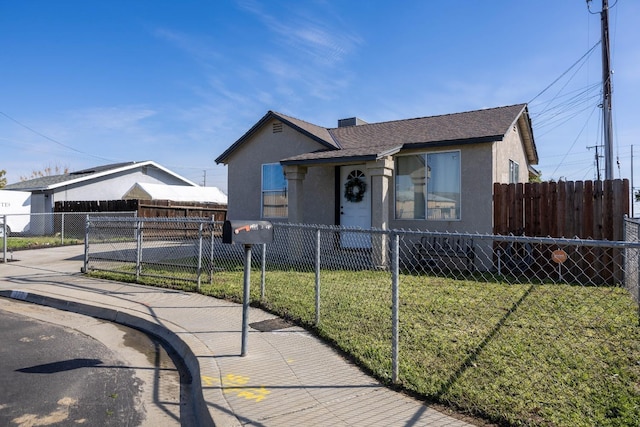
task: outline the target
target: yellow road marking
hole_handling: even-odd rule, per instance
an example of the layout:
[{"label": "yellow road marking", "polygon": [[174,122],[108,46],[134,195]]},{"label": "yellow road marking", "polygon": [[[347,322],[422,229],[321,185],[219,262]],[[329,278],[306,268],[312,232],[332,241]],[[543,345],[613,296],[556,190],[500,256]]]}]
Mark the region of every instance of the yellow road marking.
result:
[{"label": "yellow road marking", "polygon": [[264,400],[271,392],[263,386],[257,387],[245,387],[249,383],[250,377],[232,374],[226,374],[221,380],[213,377],[203,375],[201,378],[205,386],[212,386],[218,384],[220,384],[224,393],[233,394],[243,398],[257,402]]}]

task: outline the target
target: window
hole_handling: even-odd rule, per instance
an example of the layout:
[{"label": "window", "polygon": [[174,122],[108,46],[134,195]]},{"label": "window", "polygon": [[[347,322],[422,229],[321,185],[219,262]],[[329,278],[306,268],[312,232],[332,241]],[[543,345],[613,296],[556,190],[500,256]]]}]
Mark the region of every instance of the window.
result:
[{"label": "window", "polygon": [[460,175],[460,151],[444,152],[402,156],[396,157],[395,172],[396,219],[456,220],[460,219],[460,202],[461,198]]},{"label": "window", "polygon": [[509,183],[518,183],[519,181],[519,164],[513,160],[509,160]]},{"label": "window", "polygon": [[262,164],[262,218],[286,218],[288,215],[287,182],[282,166],[278,163],[272,164]]}]

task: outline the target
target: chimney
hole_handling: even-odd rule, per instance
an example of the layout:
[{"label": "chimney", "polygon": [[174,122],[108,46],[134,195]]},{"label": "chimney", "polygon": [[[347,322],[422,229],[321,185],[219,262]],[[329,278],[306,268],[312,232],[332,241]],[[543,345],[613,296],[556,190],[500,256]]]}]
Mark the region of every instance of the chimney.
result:
[{"label": "chimney", "polygon": [[352,117],[352,118],[339,119],[338,122],[338,126],[339,128],[343,127],[354,126],[366,124],[368,123],[356,117]]}]

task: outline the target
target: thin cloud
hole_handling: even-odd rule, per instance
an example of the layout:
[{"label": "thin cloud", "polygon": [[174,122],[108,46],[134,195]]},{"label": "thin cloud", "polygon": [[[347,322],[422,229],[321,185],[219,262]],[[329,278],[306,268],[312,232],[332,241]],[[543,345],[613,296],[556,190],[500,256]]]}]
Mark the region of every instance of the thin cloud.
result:
[{"label": "thin cloud", "polygon": [[221,55],[215,50],[211,48],[211,44],[199,38],[177,31],[164,28],[157,28],[151,33],[156,37],[166,41],[180,50],[185,52],[192,57],[200,62],[207,63],[220,59]]},{"label": "thin cloud", "polygon": [[283,13],[275,17],[264,10],[261,5],[253,1],[244,1],[239,3],[242,8],[258,17],[265,27],[276,36],[279,43],[294,49],[316,64],[328,67],[332,67],[341,62],[357,48],[362,42],[361,38],[347,30],[334,25],[311,18],[304,14],[295,12]]},{"label": "thin cloud", "polygon": [[81,111],[77,111],[72,114],[87,127],[92,127],[101,129],[118,130],[125,130],[137,126],[141,121],[154,116],[158,113],[154,110],[149,108],[136,106],[126,106],[122,107],[94,108]]}]

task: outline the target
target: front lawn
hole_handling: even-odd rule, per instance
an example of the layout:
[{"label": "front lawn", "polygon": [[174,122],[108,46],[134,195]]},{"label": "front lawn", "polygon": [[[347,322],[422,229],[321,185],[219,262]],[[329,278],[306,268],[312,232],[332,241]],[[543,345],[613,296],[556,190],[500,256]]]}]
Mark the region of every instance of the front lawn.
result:
[{"label": "front lawn", "polygon": [[[11,251],[16,250],[33,249],[49,247],[82,244],[84,240],[73,238],[67,238],[63,239],[59,236],[45,236],[23,237],[11,236],[7,238],[7,250]],[[2,244],[2,240],[0,237],[0,247]]]},{"label": "front lawn", "polygon": [[[431,402],[437,402],[502,425],[563,426],[638,426],[640,418],[640,330],[637,306],[624,289],[613,287],[589,287],[553,284],[513,284],[407,275],[400,275],[400,387]],[[347,354],[365,369],[387,384],[391,378],[391,280],[388,272],[357,271],[322,271],[321,276],[320,324],[315,326],[314,272],[267,271],[265,297],[260,306],[309,328]],[[216,272],[212,284],[201,284],[200,293],[241,302],[243,278],[240,270]],[[260,299],[260,273],[253,271],[251,297],[256,305]],[[195,285],[175,282],[169,286],[195,291]],[[153,279],[154,285],[167,286],[168,280]]]}]

